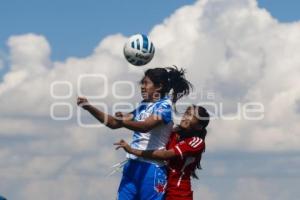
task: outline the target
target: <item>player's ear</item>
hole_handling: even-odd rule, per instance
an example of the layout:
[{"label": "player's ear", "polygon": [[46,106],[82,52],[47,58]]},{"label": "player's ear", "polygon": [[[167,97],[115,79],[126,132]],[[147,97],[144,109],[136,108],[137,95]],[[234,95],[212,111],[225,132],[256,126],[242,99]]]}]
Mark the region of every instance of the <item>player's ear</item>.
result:
[{"label": "player's ear", "polygon": [[162,91],[163,85],[161,84],[158,85],[160,86],[157,86],[155,90],[157,90],[155,91],[160,93]]}]

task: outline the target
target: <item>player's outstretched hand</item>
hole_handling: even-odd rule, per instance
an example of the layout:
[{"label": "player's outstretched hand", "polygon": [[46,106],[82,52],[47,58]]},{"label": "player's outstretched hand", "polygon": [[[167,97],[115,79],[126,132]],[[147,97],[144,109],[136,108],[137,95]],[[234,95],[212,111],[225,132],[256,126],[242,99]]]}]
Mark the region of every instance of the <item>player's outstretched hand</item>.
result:
[{"label": "player's outstretched hand", "polygon": [[88,109],[86,108],[90,105],[87,99],[88,98],[82,97],[78,97],[77,100],[77,105],[85,109]]},{"label": "player's outstretched hand", "polygon": [[131,149],[132,150],[130,146],[125,140],[122,139],[118,142],[114,143],[115,147],[116,145],[116,150],[121,149],[119,148],[123,148],[127,153],[131,153]]}]

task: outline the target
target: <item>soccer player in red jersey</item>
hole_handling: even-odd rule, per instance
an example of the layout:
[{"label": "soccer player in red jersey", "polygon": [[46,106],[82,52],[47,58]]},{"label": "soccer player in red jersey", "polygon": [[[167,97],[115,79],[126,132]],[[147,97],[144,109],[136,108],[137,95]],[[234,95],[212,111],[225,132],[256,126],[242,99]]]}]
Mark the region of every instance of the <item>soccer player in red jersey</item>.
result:
[{"label": "soccer player in red jersey", "polygon": [[204,107],[192,105],[185,112],[178,127],[174,128],[167,146],[167,150],[148,150],[144,151],[131,148],[124,140],[122,140],[114,144],[117,145],[116,149],[122,148],[129,153],[141,157],[168,161],[168,182],[166,191],[166,200],[193,200],[193,192],[191,188],[191,181],[190,177],[198,178],[195,172],[196,168],[201,169],[200,162],[202,154],[205,149],[206,126],[209,124],[209,114]]}]

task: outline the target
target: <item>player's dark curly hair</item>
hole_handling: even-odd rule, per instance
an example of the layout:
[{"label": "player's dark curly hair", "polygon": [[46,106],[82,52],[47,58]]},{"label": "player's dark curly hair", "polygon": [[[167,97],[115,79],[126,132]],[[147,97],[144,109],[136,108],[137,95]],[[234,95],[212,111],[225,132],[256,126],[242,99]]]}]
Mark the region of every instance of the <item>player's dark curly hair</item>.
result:
[{"label": "player's dark curly hair", "polygon": [[[154,84],[154,85],[158,87],[161,86],[160,94],[162,98],[163,97],[167,95],[171,95],[171,98],[173,104],[174,104],[182,97],[189,94],[191,89],[193,89],[193,85],[185,78],[185,75],[186,71],[182,68],[180,69],[179,70],[177,66],[171,66],[173,67],[157,68],[149,69],[145,71],[145,76],[149,77],[149,78]],[[170,93],[171,90],[171,94]]]}]

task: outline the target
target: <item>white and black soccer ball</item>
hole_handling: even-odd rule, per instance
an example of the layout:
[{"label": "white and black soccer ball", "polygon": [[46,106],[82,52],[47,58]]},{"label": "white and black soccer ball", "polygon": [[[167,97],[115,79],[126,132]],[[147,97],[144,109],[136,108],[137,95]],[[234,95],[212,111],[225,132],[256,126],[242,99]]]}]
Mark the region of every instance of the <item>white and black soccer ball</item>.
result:
[{"label": "white and black soccer ball", "polygon": [[137,34],[132,36],[131,36],[124,46],[124,55],[127,61],[133,65],[137,66],[141,66],[146,64],[150,62],[151,61],[153,57],[155,52],[155,48],[151,40],[146,35],[142,34]]}]

